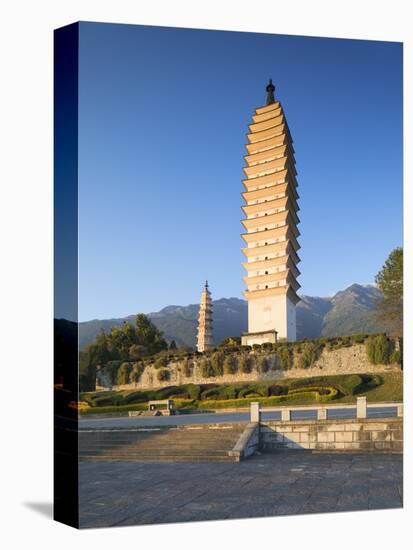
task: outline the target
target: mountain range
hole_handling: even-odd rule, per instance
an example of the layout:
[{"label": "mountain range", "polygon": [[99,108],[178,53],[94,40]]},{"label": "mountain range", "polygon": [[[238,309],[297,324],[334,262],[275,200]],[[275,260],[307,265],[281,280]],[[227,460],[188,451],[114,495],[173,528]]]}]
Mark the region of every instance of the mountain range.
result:
[{"label": "mountain range", "polygon": [[[338,336],[361,333],[381,332],[383,328],[374,316],[377,302],[381,297],[380,291],[372,285],[353,284],[344,290],[337,292],[333,297],[318,297],[302,296],[297,306],[297,339]],[[179,347],[183,345],[195,347],[196,343],[197,321],[199,307],[198,303],[185,306],[177,306],[171,305],[148,315],[154,324],[161,330],[168,341],[174,340]],[[213,302],[214,341],[216,345],[228,336],[238,336],[247,330],[247,301],[237,298],[221,298]],[[122,318],[99,320],[97,319],[79,323],[79,346],[81,350],[94,341],[101,328],[108,332],[112,327],[121,325],[125,321],[133,322],[135,314]]]}]

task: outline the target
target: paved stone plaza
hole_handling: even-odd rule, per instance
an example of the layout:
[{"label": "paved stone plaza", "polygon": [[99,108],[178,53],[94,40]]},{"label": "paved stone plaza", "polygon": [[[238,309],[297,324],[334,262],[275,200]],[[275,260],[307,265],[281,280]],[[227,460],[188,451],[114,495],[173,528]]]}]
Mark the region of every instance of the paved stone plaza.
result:
[{"label": "paved stone plaza", "polygon": [[80,462],[80,524],[81,528],[243,518],[312,513],[398,508],[402,506],[402,455],[390,454],[321,454],[293,451],[255,456],[241,463],[192,462],[188,463],[101,461]]}]

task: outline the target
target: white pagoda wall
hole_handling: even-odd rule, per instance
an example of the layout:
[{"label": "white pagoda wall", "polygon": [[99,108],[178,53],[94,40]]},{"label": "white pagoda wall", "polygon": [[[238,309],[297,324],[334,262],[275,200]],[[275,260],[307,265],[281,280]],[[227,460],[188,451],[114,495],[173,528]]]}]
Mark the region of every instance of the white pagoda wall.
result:
[{"label": "white pagoda wall", "polygon": [[248,333],[255,333],[276,330],[278,339],[285,339],[289,341],[296,341],[296,305],[284,294],[248,300]]}]

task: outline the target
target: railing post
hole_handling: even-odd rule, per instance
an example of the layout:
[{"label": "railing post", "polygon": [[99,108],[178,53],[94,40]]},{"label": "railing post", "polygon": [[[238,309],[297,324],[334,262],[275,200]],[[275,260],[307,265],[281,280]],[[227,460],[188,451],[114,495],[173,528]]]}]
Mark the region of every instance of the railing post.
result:
[{"label": "railing post", "polygon": [[327,408],[325,407],[319,407],[321,408],[317,409],[317,420],[327,420]]},{"label": "railing post", "polygon": [[361,419],[363,418],[367,418],[367,400],[366,396],[361,396],[363,397],[357,397],[356,408],[356,417]]},{"label": "railing post", "polygon": [[398,404],[397,407],[397,416],[399,417],[403,417],[403,404]]},{"label": "railing post", "polygon": [[250,422],[255,423],[260,423],[261,419],[261,415],[260,404],[259,402],[251,402],[250,405]]},{"label": "railing post", "polygon": [[291,413],[290,409],[286,408],[283,408],[281,411],[281,421],[290,421],[291,419]]}]

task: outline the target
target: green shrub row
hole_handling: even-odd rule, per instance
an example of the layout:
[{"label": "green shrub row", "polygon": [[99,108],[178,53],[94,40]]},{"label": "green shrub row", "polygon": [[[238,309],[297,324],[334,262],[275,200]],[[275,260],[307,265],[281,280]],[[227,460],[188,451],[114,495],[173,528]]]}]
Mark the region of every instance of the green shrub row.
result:
[{"label": "green shrub row", "polygon": [[193,374],[194,364],[193,358],[197,357],[197,363],[204,378],[220,377],[224,375],[234,374],[238,372],[248,374],[255,370],[259,373],[265,374],[272,368],[287,371],[293,368],[295,356],[297,366],[306,369],[310,368],[319,357],[324,348],[334,350],[353,345],[366,342],[367,353],[371,364],[378,364],[401,363],[400,351],[394,349],[394,342],[382,334],[372,335],[359,334],[350,336],[305,340],[293,343],[279,342],[274,344],[268,343],[251,347],[234,344],[235,339],[229,339],[232,345],[226,345],[210,350],[203,354],[182,351],[170,354],[170,350],[163,350],[156,355],[137,362],[128,362],[116,360],[109,361],[104,367],[113,384],[122,385],[140,381],[142,375],[146,367],[150,365],[158,370],[157,379],[160,383],[170,380],[171,373],[167,369],[171,361],[180,361],[180,369],[186,378],[190,378]]},{"label": "green shrub row", "polygon": [[333,395],[337,396],[339,392],[336,388],[332,387],[325,386],[323,387],[317,387],[311,386],[313,387],[294,388],[289,390],[288,392],[288,396],[298,394],[305,392],[307,392],[318,393],[321,397],[321,395],[325,395],[329,396]]},{"label": "green shrub row", "polygon": [[249,407],[251,402],[255,401],[259,402],[264,406],[274,406],[287,401],[290,403],[299,402],[311,402],[315,401],[320,402],[326,402],[335,399],[339,394],[335,388],[331,388],[329,395],[321,395],[318,390],[303,391],[285,395],[269,397],[262,397],[256,396],[247,398],[231,400],[210,400],[202,401],[202,407],[209,409],[231,408],[244,407]]},{"label": "green shrub row", "polygon": [[302,396],[306,393],[316,391],[318,395],[317,400],[329,398],[334,388],[339,396],[353,396],[371,390],[383,384],[383,378],[379,375],[355,375],[337,375],[295,379],[284,378],[278,381],[261,381],[244,383],[224,384],[187,384],[179,386],[169,386],[155,390],[117,391],[111,391],[92,393],[81,393],[80,399],[97,408],[102,412],[109,412],[106,407],[114,407],[117,411],[121,407],[140,405],[144,407],[149,400],[157,400],[171,398],[175,400],[184,400],[196,402],[201,406],[207,401],[217,401],[229,403],[234,400],[281,397],[292,398],[296,395]]},{"label": "green shrub row", "polygon": [[114,406],[105,406],[91,407],[83,410],[81,414],[106,414],[123,412],[143,410],[147,410],[147,405],[145,404],[126,405]]}]

